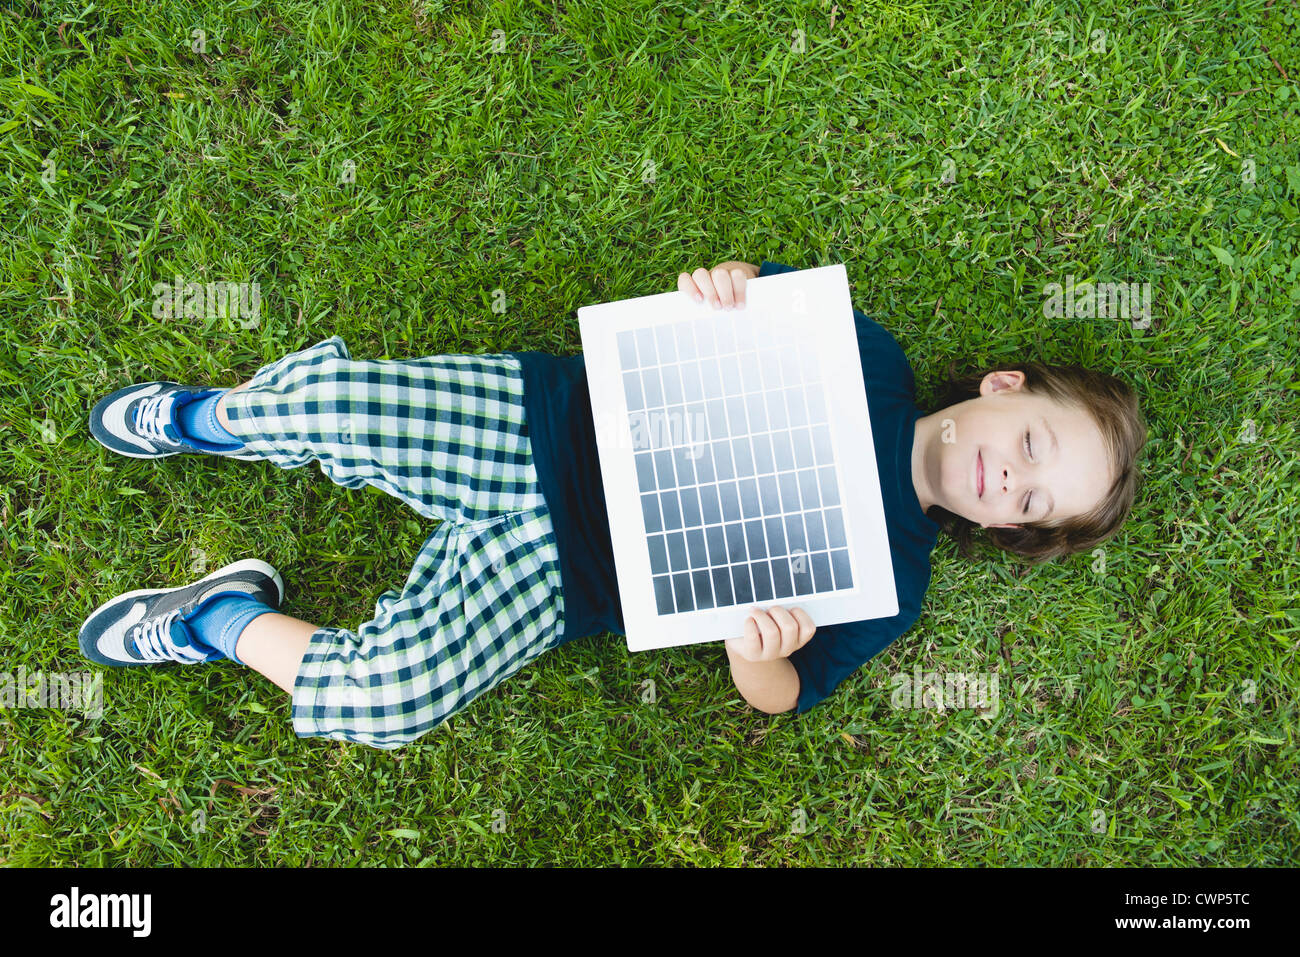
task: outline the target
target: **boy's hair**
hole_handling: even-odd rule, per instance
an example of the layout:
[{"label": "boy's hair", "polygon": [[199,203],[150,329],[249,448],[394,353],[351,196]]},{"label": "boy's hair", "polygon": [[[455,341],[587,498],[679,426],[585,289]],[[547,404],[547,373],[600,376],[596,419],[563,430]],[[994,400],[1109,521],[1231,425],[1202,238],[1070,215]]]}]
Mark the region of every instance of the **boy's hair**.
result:
[{"label": "boy's hair", "polygon": [[[1139,481],[1138,457],[1147,438],[1147,427],[1135,394],[1128,384],[1113,376],[1072,365],[1048,365],[1032,362],[1001,365],[987,371],[1021,371],[1026,375],[1022,389],[1086,411],[1097,424],[1109,454],[1112,470],[1118,473],[1099,506],[1088,513],[1058,522],[1023,522],[1020,528],[983,528],[993,544],[1037,564],[1053,558],[1089,550],[1113,536],[1120,529],[1131,509]],[[989,372],[955,377],[950,364],[947,383],[940,386],[941,398],[931,411],[940,410],[980,395],[980,384]],[[980,526],[935,504],[926,512],[955,540],[963,557],[974,557],[971,542],[972,531]]]}]

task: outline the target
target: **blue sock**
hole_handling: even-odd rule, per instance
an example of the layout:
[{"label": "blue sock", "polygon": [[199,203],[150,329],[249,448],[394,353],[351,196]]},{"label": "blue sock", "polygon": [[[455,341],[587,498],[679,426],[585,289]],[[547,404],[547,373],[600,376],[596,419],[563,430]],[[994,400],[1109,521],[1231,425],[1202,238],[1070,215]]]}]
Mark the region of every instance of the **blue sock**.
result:
[{"label": "blue sock", "polygon": [[219,423],[216,412],[218,401],[227,390],[221,390],[211,395],[180,406],[177,412],[177,424],[183,438],[196,439],[216,445],[234,445],[242,447],[243,441],[232,434]]},{"label": "blue sock", "polygon": [[206,599],[195,611],[177,621],[173,626],[183,628],[192,639],[190,643],[202,648],[209,648],[218,652],[236,663],[244,664],[235,654],[236,644],[245,626],[259,615],[277,611],[241,593],[224,593]]}]

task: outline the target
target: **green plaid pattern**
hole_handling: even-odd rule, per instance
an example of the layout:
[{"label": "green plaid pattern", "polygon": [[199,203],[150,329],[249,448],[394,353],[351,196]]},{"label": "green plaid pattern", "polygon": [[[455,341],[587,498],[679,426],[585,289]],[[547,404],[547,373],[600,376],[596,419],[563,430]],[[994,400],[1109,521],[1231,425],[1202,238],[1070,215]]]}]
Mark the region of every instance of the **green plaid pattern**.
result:
[{"label": "green plaid pattern", "polygon": [[443,355],[407,360],[352,360],[342,339],[336,336],[259,369],[248,387],[231,393],[226,405],[231,430],[251,451],[288,470],[315,460],[330,480],[350,488],[371,484],[405,501],[420,514],[440,522],[424,544],[402,589],[386,591],[377,601],[374,618],[353,631],[329,626],[313,633],[293,689],[292,720],[296,734],[362,743],[384,749],[399,747],[429,731],[561,640],[563,613],[559,559],[552,522],[535,471],[524,417],[523,382],[518,359],[507,354]]}]

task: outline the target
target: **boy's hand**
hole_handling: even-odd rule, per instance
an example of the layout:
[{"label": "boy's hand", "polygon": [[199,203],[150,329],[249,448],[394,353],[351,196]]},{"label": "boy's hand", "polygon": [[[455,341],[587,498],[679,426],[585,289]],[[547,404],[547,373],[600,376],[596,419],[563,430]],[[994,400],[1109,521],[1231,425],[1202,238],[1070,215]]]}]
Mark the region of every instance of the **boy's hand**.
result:
[{"label": "boy's hand", "polygon": [[715,266],[711,271],[701,267],[690,273],[680,273],[678,279],[679,289],[697,302],[709,300],[713,308],[744,309],[746,304],[745,295],[745,284],[748,278],[757,278],[759,267],[740,261],[728,261]]},{"label": "boy's hand", "polygon": [[800,608],[785,609],[781,606],[773,606],[765,611],[755,606],[754,611],[745,621],[745,633],[743,637],[726,639],[725,643],[727,648],[746,660],[753,662],[785,658],[806,644],[813,637],[815,626],[808,614]]}]

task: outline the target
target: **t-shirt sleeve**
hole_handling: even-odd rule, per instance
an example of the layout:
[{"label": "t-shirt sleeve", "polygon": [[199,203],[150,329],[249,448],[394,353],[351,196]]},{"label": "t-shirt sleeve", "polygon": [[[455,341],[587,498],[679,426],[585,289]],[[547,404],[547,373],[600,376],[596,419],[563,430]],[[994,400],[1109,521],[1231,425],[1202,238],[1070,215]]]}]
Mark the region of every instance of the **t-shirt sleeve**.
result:
[{"label": "t-shirt sleeve", "polygon": [[800,686],[795,711],[802,714],[827,697],[847,678],[887,647],[910,627],[911,622],[905,622],[901,615],[888,618],[843,623],[818,628],[807,644],[790,655],[789,659],[799,676]]},{"label": "t-shirt sleeve", "polygon": [[765,276],[794,271],[799,271],[796,267],[788,266],[780,263],[764,260],[760,263],[760,270],[757,278],[761,278]]}]

